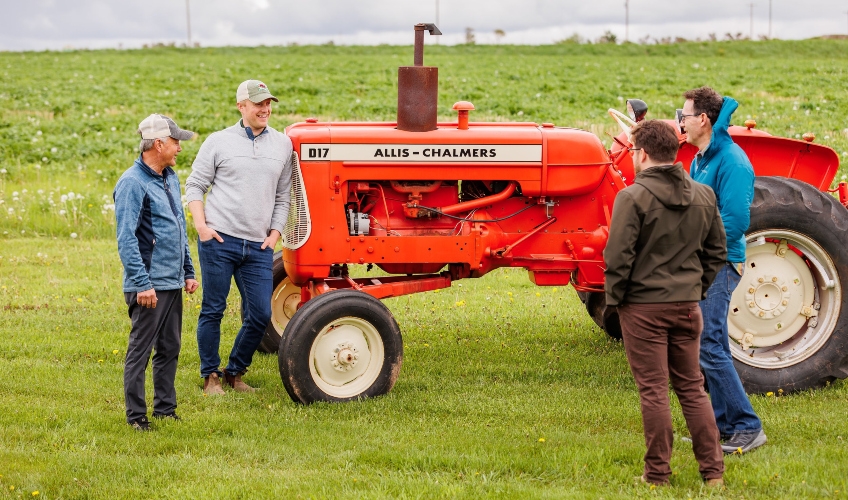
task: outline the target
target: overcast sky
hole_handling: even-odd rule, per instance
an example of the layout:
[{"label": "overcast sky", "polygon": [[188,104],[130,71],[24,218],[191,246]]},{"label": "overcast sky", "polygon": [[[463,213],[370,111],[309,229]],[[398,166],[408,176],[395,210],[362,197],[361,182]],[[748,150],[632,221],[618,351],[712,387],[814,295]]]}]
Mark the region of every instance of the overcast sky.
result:
[{"label": "overcast sky", "polygon": [[[412,26],[419,22],[437,22],[443,34],[438,43],[446,44],[464,43],[466,27],[474,28],[477,43],[549,44],[576,34],[586,39],[596,39],[608,30],[625,39],[625,0],[199,0],[189,0],[191,40],[203,46],[305,44],[413,44]],[[133,48],[156,43],[187,42],[186,0],[4,0],[0,23],[0,50],[10,51],[79,48]],[[769,34],[769,0],[629,0],[629,41],[667,37],[706,38],[713,32],[720,40],[727,33],[751,35],[751,4],[753,4],[753,38]],[[771,33],[774,38],[799,39],[832,34],[848,35],[848,0],[772,0]],[[506,34],[498,39],[494,30],[502,30]]]}]

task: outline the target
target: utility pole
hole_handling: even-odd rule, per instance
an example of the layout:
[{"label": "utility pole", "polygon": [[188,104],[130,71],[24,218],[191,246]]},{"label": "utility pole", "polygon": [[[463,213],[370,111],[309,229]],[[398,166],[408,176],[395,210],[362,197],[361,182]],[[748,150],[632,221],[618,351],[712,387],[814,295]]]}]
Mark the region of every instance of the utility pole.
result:
[{"label": "utility pole", "polygon": [[769,0],[769,19],[768,38],[771,39],[772,37],[772,0]]},{"label": "utility pole", "polygon": [[750,3],[752,4],[749,4],[750,8],[750,33],[749,38],[753,40],[753,13],[754,3]]},{"label": "utility pole", "polygon": [[625,0],[625,42],[629,42],[629,0]]},{"label": "utility pole", "polygon": [[189,1],[191,0],[186,0],[186,11],[187,33],[187,47],[191,48],[192,44],[191,37],[190,16],[190,12]]},{"label": "utility pole", "polygon": [[[435,23],[437,27],[440,25],[439,12],[439,0],[435,0]],[[439,42],[440,37],[434,37],[437,39],[435,41],[437,45]]]}]

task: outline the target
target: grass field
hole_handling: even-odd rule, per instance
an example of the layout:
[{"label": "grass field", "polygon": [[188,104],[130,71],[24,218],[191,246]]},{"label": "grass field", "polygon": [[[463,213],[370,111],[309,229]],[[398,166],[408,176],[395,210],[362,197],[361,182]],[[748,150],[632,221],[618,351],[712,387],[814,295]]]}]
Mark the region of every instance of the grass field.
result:
[{"label": "grass field", "polygon": [[[394,120],[397,65],[412,64],[412,47],[262,47],[221,49],[0,53],[0,338],[0,498],[472,498],[845,498],[848,485],[848,383],[842,381],[822,390],[786,396],[754,396],[752,400],[765,425],[770,444],[747,456],[727,458],[727,491],[703,491],[690,445],[675,441],[672,487],[653,490],[632,481],[642,470],[643,443],[638,398],[620,343],[612,342],[588,318],[571,288],[535,288],[522,270],[496,271],[482,279],[461,281],[449,289],[387,300],[404,334],[405,361],[397,385],[388,396],[354,404],[298,406],[290,401],[279,379],[276,356],[257,355],[246,380],[261,388],[257,394],[203,398],[194,333],[200,296],[186,297],[182,354],[176,383],[183,422],[154,422],[155,432],[139,436],[124,423],[122,374],[129,324],[120,288],[120,268],[114,238],[111,193],[116,179],[135,157],[137,123],[151,112],[163,112],[201,136],[185,144],[177,165],[183,180],[203,138],[239,119],[232,102],[235,86],[246,78],[261,78],[281,99],[271,122],[278,128],[303,119]],[[735,123],[752,116],[765,131],[794,137],[810,130],[844,160],[837,179],[848,174],[847,41],[771,41],[644,46],[564,45],[541,47],[482,46],[426,47],[425,63],[440,66],[440,117],[450,120],[453,101],[471,100],[477,108],[471,120],[523,120],[586,128],[610,144],[605,132],[617,133],[605,110],[633,96],[647,100],[651,117],[670,118],[686,89],[707,83],[741,101]],[[233,297],[225,319],[222,355],[226,356],[239,323],[238,304]],[[673,407],[676,434],[687,434],[678,405]]]},{"label": "grass field", "polygon": [[[398,383],[388,396],[353,404],[295,405],[288,397],[278,376],[276,356],[257,355],[246,381],[261,388],[254,396],[231,393],[215,399],[202,396],[195,336],[197,297],[187,297],[182,350],[177,386],[182,423],[154,422],[155,432],[140,435],[123,423],[122,366],[129,326],[120,291],[120,268],[113,241],[69,242],[18,238],[3,243],[0,264],[0,350],[4,382],[0,386],[0,498],[30,498],[34,490],[43,498],[339,498],[695,498],[846,498],[846,477],[848,385],[844,381],[818,391],[782,397],[755,396],[752,400],[765,425],[771,442],[750,455],[726,459],[728,490],[720,494],[703,491],[690,444],[675,441],[673,487],[652,490],[631,480],[641,472],[644,449],[637,394],[620,343],[609,341],[585,314],[572,289],[533,287],[522,270],[497,271],[482,279],[461,281],[450,289],[387,300],[404,334],[405,359]],[[233,301],[225,318],[223,347],[225,356],[238,326],[238,304]],[[678,406],[674,406],[675,433],[688,434]]]},{"label": "grass field", "polygon": [[[183,180],[204,137],[239,120],[233,100],[236,86],[244,79],[261,78],[281,99],[271,120],[278,129],[309,117],[350,120],[396,120],[396,66],[412,64],[412,47],[309,47],[285,47],[0,53],[0,239],[23,237],[112,237],[111,193],[118,176],[135,160],[138,138],[135,131],[141,119],[153,112],[169,114],[182,126],[200,133],[197,140],[185,142],[178,164]],[[848,102],[844,85],[848,74],[848,40],[692,43],[658,46],[562,45],[534,47],[506,46],[426,46],[424,63],[440,67],[439,117],[455,120],[452,103],[468,99],[476,105],[471,120],[518,120],[578,127],[594,132],[609,146],[618,129],[605,112],[610,107],[624,109],[625,98],[640,97],[652,107],[648,117],[671,118],[682,103],[682,91],[707,84],[741,101],[733,122],[756,118],[759,128],[777,135],[799,137],[806,132],[815,132],[818,142],[834,147],[844,164],[848,156]],[[843,166],[837,178],[848,174]]]}]

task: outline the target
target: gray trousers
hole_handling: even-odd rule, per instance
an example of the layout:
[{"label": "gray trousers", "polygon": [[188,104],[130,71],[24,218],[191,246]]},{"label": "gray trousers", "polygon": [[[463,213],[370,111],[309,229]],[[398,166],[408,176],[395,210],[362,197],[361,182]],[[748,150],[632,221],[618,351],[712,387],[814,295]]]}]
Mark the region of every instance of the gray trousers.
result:
[{"label": "gray trousers", "polygon": [[128,313],[132,323],[124,369],[124,387],[127,423],[146,415],[147,411],[145,400],[145,374],[151,352],[155,349],[153,357],[154,415],[163,415],[173,413],[176,408],[176,393],[174,385],[179,354],[181,345],[182,309],[182,289],[157,291],[157,306],[153,308],[145,308],[138,305],[135,292],[124,292],[125,300],[128,306]]}]

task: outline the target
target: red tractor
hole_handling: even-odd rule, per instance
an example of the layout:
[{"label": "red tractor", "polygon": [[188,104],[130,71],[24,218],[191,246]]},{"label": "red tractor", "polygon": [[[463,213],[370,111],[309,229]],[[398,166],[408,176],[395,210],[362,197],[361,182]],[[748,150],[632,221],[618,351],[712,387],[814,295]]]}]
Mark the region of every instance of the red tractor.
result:
[{"label": "red tractor", "polygon": [[[294,146],[292,204],[282,252],[274,260],[273,316],[260,349],[278,353],[280,373],[287,392],[296,402],[347,401],[388,393],[398,378],[403,356],[401,333],[394,317],[379,299],[448,287],[455,280],[480,277],[499,267],[523,267],[537,286],[573,285],[598,325],[603,307],[604,251],[615,196],[635,177],[625,148],[632,119],[611,110],[623,131],[610,151],[590,132],[550,124],[469,122],[470,102],[456,102],[457,121],[436,122],[438,68],[423,66],[423,31],[439,34],[434,25],[416,24],[415,65],[399,68],[398,120],[390,123],[319,122],[313,118],[286,128]],[[805,141],[770,136],[750,124],[731,128],[731,134],[750,157],[757,174],[748,239],[746,272],[732,299],[729,322],[736,365],[748,392],[799,391],[848,376],[848,253],[846,241],[848,190],[843,182],[839,187],[841,201],[826,193],[838,169],[838,156],[829,148]],[[376,266],[390,276],[352,279],[348,274],[349,264]],[[681,139],[680,161],[688,165],[695,151]]]}]

